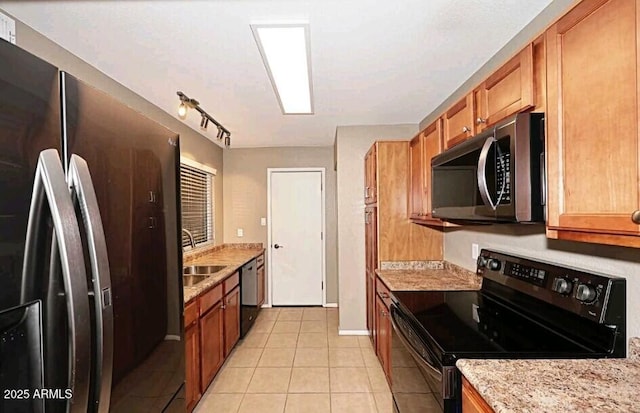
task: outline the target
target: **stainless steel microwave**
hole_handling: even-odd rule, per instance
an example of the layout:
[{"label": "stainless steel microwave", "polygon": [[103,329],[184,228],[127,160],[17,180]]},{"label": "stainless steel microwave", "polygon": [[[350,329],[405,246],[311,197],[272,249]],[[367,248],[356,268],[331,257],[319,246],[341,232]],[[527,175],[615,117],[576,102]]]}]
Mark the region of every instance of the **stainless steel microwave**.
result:
[{"label": "stainless steel microwave", "polygon": [[544,163],[544,113],[519,113],[474,137],[445,151],[432,159],[432,216],[446,220],[459,221],[528,222],[544,222],[544,208],[546,194]]}]

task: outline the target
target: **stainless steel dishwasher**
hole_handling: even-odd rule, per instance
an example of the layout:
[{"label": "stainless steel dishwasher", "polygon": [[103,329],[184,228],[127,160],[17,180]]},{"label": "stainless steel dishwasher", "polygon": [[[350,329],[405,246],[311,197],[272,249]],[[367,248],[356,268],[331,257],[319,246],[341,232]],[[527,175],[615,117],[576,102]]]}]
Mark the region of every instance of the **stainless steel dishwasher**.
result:
[{"label": "stainless steel dishwasher", "polygon": [[258,287],[257,266],[256,259],[253,259],[241,267],[240,274],[241,304],[241,323],[240,327],[241,331],[241,337],[244,337],[251,327],[259,313],[260,307],[258,304]]}]

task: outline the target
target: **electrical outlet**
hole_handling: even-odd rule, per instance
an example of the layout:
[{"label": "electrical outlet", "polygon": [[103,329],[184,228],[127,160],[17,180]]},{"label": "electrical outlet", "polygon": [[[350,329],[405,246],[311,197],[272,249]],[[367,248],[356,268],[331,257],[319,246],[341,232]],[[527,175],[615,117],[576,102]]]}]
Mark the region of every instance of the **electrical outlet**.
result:
[{"label": "electrical outlet", "polygon": [[237,237],[243,237],[244,233],[242,228],[238,228],[237,231]]},{"label": "electrical outlet", "polygon": [[261,227],[262,226],[266,226],[266,218],[264,217],[263,216],[260,220]]},{"label": "electrical outlet", "polygon": [[479,245],[475,243],[472,243],[472,259],[476,260],[478,258],[479,254]]}]

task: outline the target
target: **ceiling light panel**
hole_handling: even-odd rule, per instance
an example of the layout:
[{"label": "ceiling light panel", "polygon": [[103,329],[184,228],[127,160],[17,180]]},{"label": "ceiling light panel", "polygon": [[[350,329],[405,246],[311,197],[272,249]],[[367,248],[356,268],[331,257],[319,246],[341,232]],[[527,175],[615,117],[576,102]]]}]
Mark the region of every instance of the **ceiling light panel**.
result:
[{"label": "ceiling light panel", "polygon": [[313,114],[310,50],[309,45],[309,24],[279,24],[275,25],[263,24],[255,24],[251,27],[266,68],[284,114]]}]

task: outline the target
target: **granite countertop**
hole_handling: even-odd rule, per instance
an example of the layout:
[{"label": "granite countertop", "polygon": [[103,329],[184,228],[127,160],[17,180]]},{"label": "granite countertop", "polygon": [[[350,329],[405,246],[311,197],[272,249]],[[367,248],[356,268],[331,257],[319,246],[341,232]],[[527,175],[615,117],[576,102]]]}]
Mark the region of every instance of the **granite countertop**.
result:
[{"label": "granite countertop", "polygon": [[195,265],[226,265],[226,268],[212,275],[205,280],[193,286],[183,288],[184,302],[186,304],[201,294],[212,288],[230,276],[246,263],[252,259],[257,257],[265,251],[261,244],[225,244],[225,245],[212,248],[205,251],[199,251],[195,253],[185,253],[184,262],[184,266]]},{"label": "granite countertop", "polygon": [[483,279],[470,271],[447,262],[438,262],[431,262],[437,264],[427,265],[413,265],[412,268],[403,268],[385,269],[386,268],[392,268],[394,265],[380,266],[383,268],[375,271],[378,276],[391,291],[412,291],[429,290],[433,291],[448,290],[479,290]]},{"label": "granite countertop", "polygon": [[456,365],[471,384],[496,413],[541,413],[574,412],[618,412],[623,413],[640,411],[640,393],[638,389],[640,385],[640,338],[632,338],[630,342],[629,357],[624,359],[537,360],[459,360]]}]

